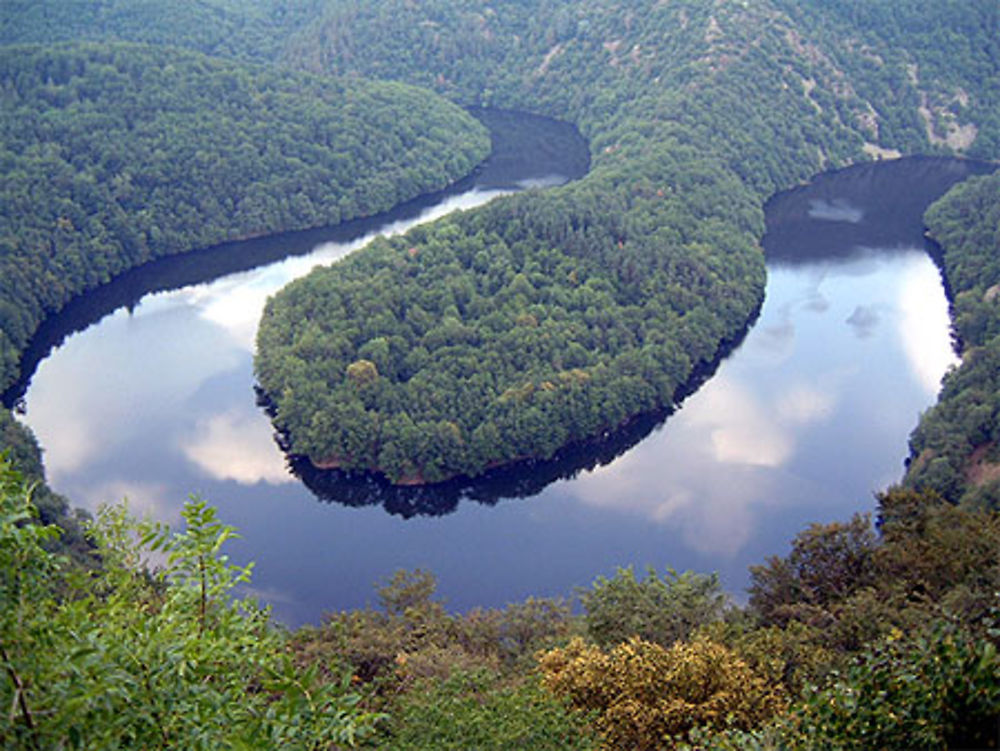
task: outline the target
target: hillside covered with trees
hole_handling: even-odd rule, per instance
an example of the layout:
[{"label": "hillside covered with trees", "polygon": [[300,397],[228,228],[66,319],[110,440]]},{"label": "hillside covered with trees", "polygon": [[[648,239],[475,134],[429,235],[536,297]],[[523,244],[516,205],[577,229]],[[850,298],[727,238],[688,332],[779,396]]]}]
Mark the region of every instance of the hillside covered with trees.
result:
[{"label": "hillside covered with trees", "polygon": [[0,44],[82,42],[130,42],[191,49],[215,57],[247,61],[263,61],[275,58],[289,36],[314,19],[322,8],[322,0],[175,0],[168,6],[149,0],[104,0],[100,2],[76,4],[55,0],[9,0],[0,19]]},{"label": "hillside covered with trees", "polygon": [[925,219],[930,235],[941,245],[945,274],[953,300],[954,335],[963,357],[961,365],[946,376],[937,404],[923,415],[910,440],[910,457],[905,482],[914,487],[931,489],[956,502],[995,509],[1000,508],[1000,452],[1000,401],[1000,252],[1000,173],[967,180],[956,186],[928,209]]},{"label": "hillside covered with trees", "polygon": [[[763,294],[762,205],[769,195],[822,169],[880,155],[950,151],[1000,158],[996,5],[968,0],[751,0],[747,2],[567,0],[187,1],[170,4],[117,0],[77,7],[58,0],[10,1],[0,27],[0,52],[5,208],[0,244],[5,380],[37,321],[68,298],[145,258],[345,212],[401,199],[371,174],[408,168],[381,149],[411,141],[437,183],[467,171],[484,153],[483,131],[428,90],[460,103],[518,107],[571,120],[591,139],[592,171],[564,188],[511,197],[385,242],[288,288],[273,304],[261,335],[260,369],[282,425],[310,452],[427,480],[550,448],[671,399],[678,383],[748,323]],[[914,435],[908,486],[879,493],[876,517],[812,526],[791,541],[789,552],[754,567],[747,606],[731,603],[713,575],[623,569],[576,593],[579,603],[532,599],[497,610],[448,613],[428,572],[399,572],[380,585],[377,608],[331,613],[323,623],[288,634],[240,592],[252,573],[227,562],[224,545],[234,534],[204,502],[190,502],[178,533],[110,508],[91,524],[42,485],[41,453],[8,412],[0,416],[0,437],[18,468],[0,458],[0,746],[11,749],[86,748],[681,749],[923,749],[1000,747],[1000,518],[995,508],[995,357],[996,178],[959,186],[926,216],[942,248],[965,361]],[[177,192],[155,182],[158,168],[179,173]],[[351,165],[336,158],[340,142],[359,146]],[[258,69],[201,53],[269,64]]]},{"label": "hillside covered with trees", "polygon": [[19,353],[44,317],[76,295],[152,258],[231,240],[287,230],[328,225],[385,210],[415,196],[441,188],[468,173],[489,151],[486,129],[455,106],[401,84],[365,84],[268,69],[252,69],[198,54],[154,47],[94,45],[0,48],[0,153],[4,174],[0,197],[0,382],[5,388],[17,377]]}]

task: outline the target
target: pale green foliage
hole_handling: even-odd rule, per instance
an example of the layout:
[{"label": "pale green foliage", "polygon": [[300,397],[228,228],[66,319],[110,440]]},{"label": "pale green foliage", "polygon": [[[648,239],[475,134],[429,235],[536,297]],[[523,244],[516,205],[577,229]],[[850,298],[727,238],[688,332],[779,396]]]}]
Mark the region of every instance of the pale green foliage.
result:
[{"label": "pale green foliage", "polygon": [[379,601],[386,613],[392,616],[403,616],[410,612],[431,609],[435,609],[443,613],[443,607],[432,601],[437,585],[434,575],[428,571],[421,569],[410,571],[399,569],[378,590]]},{"label": "pale green foliage", "polygon": [[[269,625],[267,612],[233,597],[233,587],[249,579],[250,567],[233,567],[220,549],[236,533],[218,520],[215,509],[196,499],[184,506],[185,531],[174,534],[161,525],[133,520],[123,506],[103,510],[93,530],[105,565],[88,579],[70,572],[57,598],[53,585],[59,562],[41,548],[39,540],[52,532],[27,523],[28,496],[15,473],[2,463],[0,553],[0,642],[5,674],[0,685],[0,704],[14,708],[0,737],[4,749],[80,748],[95,749],[138,748],[228,749],[268,748],[321,749],[352,744],[371,729],[377,717],[357,710],[358,697],[336,682],[320,682],[314,670],[298,670],[283,635]],[[142,560],[148,554],[166,559],[165,567],[151,572]]]}]

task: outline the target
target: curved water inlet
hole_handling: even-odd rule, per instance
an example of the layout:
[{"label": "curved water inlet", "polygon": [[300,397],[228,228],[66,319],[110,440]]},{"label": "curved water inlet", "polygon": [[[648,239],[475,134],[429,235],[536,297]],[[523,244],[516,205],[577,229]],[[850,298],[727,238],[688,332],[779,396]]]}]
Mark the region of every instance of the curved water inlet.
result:
[{"label": "curved water inlet", "polygon": [[[332,486],[327,494],[352,505],[321,505],[288,473],[265,416],[251,403],[250,349],[256,308],[280,272],[250,271],[148,299],[71,339],[42,365],[27,397],[28,419],[45,446],[51,480],[56,489],[87,505],[127,496],[138,506],[172,522],[189,491],[208,497],[244,536],[234,557],[257,560],[257,592],[290,624],[315,619],[324,608],[359,607],[369,598],[372,582],[398,568],[429,567],[441,577],[441,590],[453,607],[499,604],[533,594],[564,594],[596,575],[629,563],[719,571],[731,591],[742,587],[747,564],[782,549],[803,524],[871,507],[871,492],[898,478],[907,435],[919,410],[933,402],[935,375],[949,358],[947,306],[935,269],[919,242],[919,212],[898,219],[880,219],[877,196],[903,193],[880,182],[884,167],[876,166],[866,179],[856,169],[826,178],[769,204],[770,280],[762,316],[736,355],[651,438],[640,440],[659,423],[654,418],[574,463],[523,467],[494,486],[397,498],[380,509],[352,506],[384,502],[365,480]],[[843,258],[825,252],[802,264],[787,263],[814,243],[869,226],[874,243],[847,236]],[[927,184],[929,164],[914,162],[919,171],[895,176],[902,185]],[[929,371],[914,364],[929,352],[939,360]],[[500,497],[528,497],[531,502],[488,505]],[[937,323],[919,318],[936,298]],[[456,510],[435,520],[420,515]],[[786,234],[790,245],[772,243]],[[486,502],[459,504],[463,497]]]}]

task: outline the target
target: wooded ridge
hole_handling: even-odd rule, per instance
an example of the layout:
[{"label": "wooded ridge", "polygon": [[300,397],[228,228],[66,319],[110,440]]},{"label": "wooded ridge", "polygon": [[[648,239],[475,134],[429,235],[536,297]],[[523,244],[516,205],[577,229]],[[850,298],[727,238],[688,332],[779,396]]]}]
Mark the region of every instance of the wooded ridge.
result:
[{"label": "wooded ridge", "polygon": [[251,68],[191,52],[122,44],[0,47],[0,160],[4,174],[0,198],[0,391],[16,379],[20,352],[43,318],[72,298],[147,260],[233,239],[331,224],[383,211],[418,195],[437,190],[465,175],[489,153],[486,130],[465,112],[439,98],[401,84],[350,81],[267,68]]}]

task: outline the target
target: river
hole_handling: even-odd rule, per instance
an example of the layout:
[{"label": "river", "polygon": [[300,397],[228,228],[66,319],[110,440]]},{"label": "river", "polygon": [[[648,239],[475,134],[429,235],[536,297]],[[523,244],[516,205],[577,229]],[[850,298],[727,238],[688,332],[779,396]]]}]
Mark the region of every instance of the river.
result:
[{"label": "river", "polygon": [[[440,594],[453,609],[499,605],[531,596],[565,595],[622,565],[715,571],[738,600],[748,581],[747,565],[787,551],[790,539],[810,522],[840,519],[874,508],[873,492],[900,478],[909,433],[919,413],[933,402],[941,375],[952,362],[945,294],[919,232],[922,207],[972,168],[963,162],[920,159],[860,167],[820,177],[811,185],[779,196],[768,204],[768,285],[760,318],[709,381],[664,422],[656,415],[604,443],[570,452],[559,461],[499,475],[482,484],[393,492],[375,483],[346,483],[330,476],[308,477],[308,487],[286,467],[267,418],[254,402],[251,347],[263,300],[287,281],[362,245],[370,235],[318,244],[314,251],[246,270],[205,273],[212,281],[146,294],[133,288],[110,315],[98,304],[97,322],[71,335],[41,360],[24,397],[25,419],[43,444],[50,485],[85,508],[127,497],[134,510],[177,524],[182,503],[192,493],[208,499],[242,535],[230,551],[234,562],[256,561],[252,593],[273,606],[276,617],[291,625],[317,621],[324,610],[359,607],[374,601],[373,585],[399,568],[428,568],[438,576]],[[471,207],[515,187],[555,184],[583,170],[577,143],[570,168],[532,156],[499,160],[500,172],[485,171],[473,182],[373,231],[392,233],[457,208]],[[89,322],[84,318],[62,325],[53,341]],[[162,279],[145,287],[155,291],[171,285]]]}]

